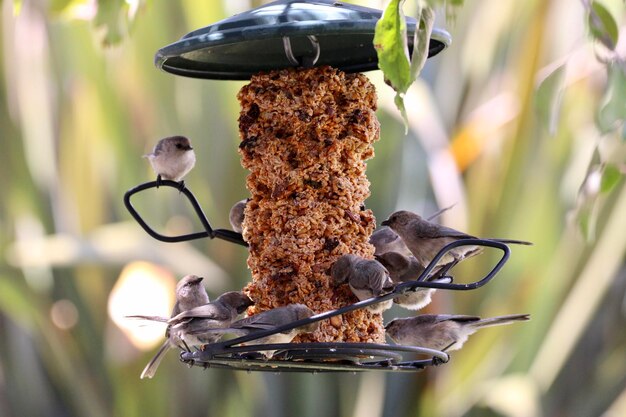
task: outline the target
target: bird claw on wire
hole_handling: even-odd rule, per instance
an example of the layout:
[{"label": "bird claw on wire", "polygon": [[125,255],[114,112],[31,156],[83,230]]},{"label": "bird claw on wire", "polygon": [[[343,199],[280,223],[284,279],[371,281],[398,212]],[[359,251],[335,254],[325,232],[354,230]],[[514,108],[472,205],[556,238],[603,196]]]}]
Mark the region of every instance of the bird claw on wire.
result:
[{"label": "bird claw on wire", "polygon": [[432,365],[434,366],[438,366],[447,363],[449,360],[449,355],[447,359],[443,359],[437,356],[432,358]]}]

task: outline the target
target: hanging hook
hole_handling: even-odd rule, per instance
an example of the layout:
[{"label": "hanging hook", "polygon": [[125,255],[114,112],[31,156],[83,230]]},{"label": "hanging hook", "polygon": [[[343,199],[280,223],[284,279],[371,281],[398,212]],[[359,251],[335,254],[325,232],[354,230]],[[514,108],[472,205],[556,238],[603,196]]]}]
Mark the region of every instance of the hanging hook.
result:
[{"label": "hanging hook", "polygon": [[319,42],[314,35],[307,35],[307,37],[313,47],[314,51],[313,56],[306,56],[302,57],[301,61],[297,58],[295,56],[292,49],[290,37],[286,36],[283,36],[283,45],[286,57],[290,63],[295,66],[300,66],[306,68],[310,68],[314,66],[317,62],[319,58],[320,54],[320,49]]}]

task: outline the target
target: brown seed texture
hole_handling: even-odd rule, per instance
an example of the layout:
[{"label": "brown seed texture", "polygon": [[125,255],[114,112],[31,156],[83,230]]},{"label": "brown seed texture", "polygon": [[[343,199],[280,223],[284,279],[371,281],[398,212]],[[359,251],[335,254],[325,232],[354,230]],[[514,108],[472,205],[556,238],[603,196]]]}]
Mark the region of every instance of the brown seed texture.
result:
[{"label": "brown seed texture", "polygon": [[[368,258],[373,258],[374,248],[367,242],[376,224],[372,211],[364,208],[363,203],[369,195],[369,182],[365,176],[366,160],[374,156],[372,143],[379,139],[379,124],[375,115],[376,95],[373,85],[362,74],[347,74],[328,66],[309,69],[292,69],[278,70],[253,76],[250,83],[241,89],[238,96],[241,106],[239,121],[241,143],[239,147],[243,167],[249,170],[246,184],[252,198],[246,205],[243,236],[250,246],[248,265],[252,273],[252,282],[244,289],[256,304],[249,311],[249,315],[292,303],[303,303],[318,313],[344,306],[357,301],[346,284],[336,287],[330,281],[329,268],[341,254],[352,253]],[[365,310],[357,310],[323,322],[315,334],[301,336],[293,341],[308,341],[385,342],[381,316]]]}]

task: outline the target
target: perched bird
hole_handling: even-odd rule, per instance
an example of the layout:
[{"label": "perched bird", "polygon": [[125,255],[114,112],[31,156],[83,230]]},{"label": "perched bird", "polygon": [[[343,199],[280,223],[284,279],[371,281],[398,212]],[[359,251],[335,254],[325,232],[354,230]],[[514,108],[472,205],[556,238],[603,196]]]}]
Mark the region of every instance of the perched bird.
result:
[{"label": "perched bird", "polygon": [[[204,278],[193,275],[187,275],[178,282],[175,289],[176,301],[171,316],[175,316],[181,312],[204,304],[209,303],[209,297],[204,287],[201,283]],[[165,354],[168,350],[176,345],[176,341],[171,338],[170,331],[170,326],[168,326],[165,333],[166,339],[157,352],[144,369],[140,378],[152,378]],[[129,317],[164,322],[169,320],[164,317],[134,315]]]},{"label": "perched bird", "polygon": [[[370,237],[369,242],[371,244],[375,247],[375,256],[390,252],[396,252],[408,256],[412,254],[402,239],[397,233],[387,226],[382,226],[374,231]],[[439,210],[428,218],[429,221],[439,216],[446,211],[452,208],[454,205],[443,208]]]},{"label": "perched bird", "polygon": [[[141,373],[141,378],[152,378],[165,354],[171,348],[178,347],[188,351],[190,346],[199,346],[217,341],[223,334],[211,332],[210,329],[217,329],[229,326],[252,302],[245,294],[237,292],[228,292],[217,298],[214,302],[196,306],[180,312],[169,319],[150,316],[128,316],[134,318],[138,318],[169,323],[166,332],[166,340]],[[179,307],[188,305],[182,303],[178,303]]]},{"label": "perched bird", "polygon": [[386,334],[396,343],[403,345],[415,346],[445,351],[451,351],[460,349],[470,336],[478,330],[484,327],[509,324],[518,321],[525,321],[530,319],[530,315],[525,314],[509,315],[483,319],[477,316],[457,315],[420,315],[410,318],[394,319],[385,326]]},{"label": "perched bird", "polygon": [[[406,211],[397,211],[380,224],[389,227],[398,234],[418,261],[426,267],[442,248],[448,244],[460,239],[477,239],[476,237],[458,231],[454,229],[433,223],[412,212]],[[477,246],[465,245],[450,250],[439,260],[438,265],[452,265],[470,256],[476,255],[482,251]],[[507,244],[515,244],[532,245],[532,243],[518,240],[500,239],[490,239]]]},{"label": "perched bird", "polygon": [[[176,285],[175,293],[176,301],[171,313],[170,317],[174,317],[183,311],[209,303],[210,300],[205,288],[201,283],[204,278],[194,275],[186,275]],[[125,317],[167,323],[170,318],[158,316],[136,315],[130,315]]]},{"label": "perched bird", "polygon": [[202,283],[203,278],[195,275],[186,275],[177,283],[175,291],[176,297],[176,301],[171,315],[172,317],[178,314],[182,311],[190,309],[210,302],[209,297]]},{"label": "perched bird", "polygon": [[181,188],[184,187],[183,177],[194,167],[196,160],[195,154],[188,138],[181,136],[172,136],[160,140],[155,146],[152,152],[144,156],[148,159],[153,169],[157,175],[157,183],[163,179],[175,181],[181,183]]},{"label": "perched bird", "polygon": [[[347,281],[352,291],[355,295],[361,301],[388,293],[393,290],[394,284],[391,279],[388,272],[382,264],[375,260],[369,260],[353,254],[344,254],[331,266],[331,276],[336,284],[341,284]],[[387,301],[378,303],[368,307],[373,313],[379,313],[390,308],[393,301],[389,300]]]},{"label": "perched bird", "polygon": [[249,306],[253,305],[253,301],[243,292],[230,291],[220,295],[214,302],[202,305],[182,312],[168,320],[168,324],[170,328],[170,333],[185,346],[186,350],[189,350],[189,346],[201,346],[209,343],[213,343],[220,339],[223,333],[212,331],[214,330],[228,327],[240,314],[244,313]]},{"label": "perched bird", "polygon": [[[241,336],[260,331],[274,329],[280,326],[299,320],[311,317],[315,314],[311,309],[302,304],[291,304],[286,306],[276,308],[250,316],[232,323],[227,329],[223,329],[223,332],[230,333]],[[304,333],[310,333],[316,331],[320,322],[315,322],[310,324],[250,341],[249,344],[267,344],[290,343],[293,338],[299,334]],[[267,358],[271,358],[275,352],[274,350],[260,351]]]},{"label": "perched bird", "polygon": [[247,203],[250,199],[243,199],[234,204],[231,209],[229,215],[229,219],[232,229],[236,232],[241,234],[243,231],[242,225],[245,217],[244,212]]},{"label": "perched bird", "polygon": [[[392,280],[396,285],[407,282],[417,280],[425,269],[414,256],[405,256],[399,253],[393,252],[388,252],[375,257],[388,271]],[[404,308],[411,310],[418,310],[429,304],[432,296],[436,290],[435,288],[425,288],[417,288],[413,291],[408,291],[394,298],[393,302]],[[430,282],[445,283],[452,283],[452,278],[448,276],[441,276],[436,270],[427,277],[426,281]],[[438,267],[434,269],[442,269]]]}]

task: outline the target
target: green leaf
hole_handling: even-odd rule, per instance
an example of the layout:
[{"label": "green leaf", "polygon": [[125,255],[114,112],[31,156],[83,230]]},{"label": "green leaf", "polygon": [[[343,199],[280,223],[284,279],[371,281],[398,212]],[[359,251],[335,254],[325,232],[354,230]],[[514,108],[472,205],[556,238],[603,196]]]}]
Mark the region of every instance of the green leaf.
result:
[{"label": "green leaf", "polygon": [[405,131],[408,131],[408,121],[403,101],[403,96],[412,82],[408,49],[408,44],[406,32],[406,22],[402,7],[404,0],[392,0],[386,8],[382,17],[376,24],[374,40],[374,46],[377,52],[378,60],[378,66],[383,72],[385,79],[396,92],[395,103],[402,115],[405,126]]},{"label": "green leaf", "polygon": [[619,32],[618,27],[615,20],[611,14],[600,2],[594,1],[589,10],[588,22],[592,36],[599,41],[610,50],[614,50],[618,40]]},{"label": "green leaf", "polygon": [[430,39],[435,18],[434,10],[426,5],[425,7],[419,7],[418,19],[420,23],[419,30],[415,31],[412,55],[410,69],[411,83],[416,80],[424,66],[428,57]]},{"label": "green leaf", "polygon": [[619,128],[622,123],[626,120],[626,65],[621,62],[614,62],[608,68],[608,80],[607,87],[603,101],[598,112],[597,119],[599,129],[605,134]]},{"label": "green leaf", "polygon": [[405,128],[405,134],[409,133],[408,132],[408,117],[406,111],[406,109],[404,103],[404,95],[400,93],[396,93],[396,95],[394,99],[394,102],[399,111],[400,111],[402,119],[403,119]]},{"label": "green leaf", "polygon": [[405,0],[392,0],[386,8],[382,17],[377,23],[375,31],[374,42],[374,46],[377,52],[379,68],[383,71],[385,78],[396,92],[405,93],[411,83],[410,66],[406,33],[406,26],[405,17],[402,11],[402,5]]},{"label": "green leaf", "polygon": [[612,164],[607,164],[604,169],[602,176],[600,187],[600,193],[607,193],[611,191],[620,181],[623,175],[620,171],[618,167]]},{"label": "green leaf", "polygon": [[563,64],[558,67],[542,80],[537,89],[535,96],[535,107],[539,117],[540,121],[548,131],[550,135],[554,135],[557,129],[560,112],[563,93],[563,88],[566,65]]},{"label": "green leaf", "polygon": [[[374,38],[374,46],[377,52],[379,68],[383,71],[386,82],[397,92],[394,101],[402,115],[406,130],[408,130],[408,122],[404,104],[404,94],[419,75],[428,57],[430,38],[434,21],[434,12],[431,6],[448,4],[447,0],[418,0],[418,8],[417,19],[422,29],[415,32],[414,47],[411,59],[409,59],[408,44],[406,32],[406,22],[402,7],[405,0],[391,0],[387,6],[381,18],[377,23]],[[463,0],[452,0],[450,7],[462,4]]]},{"label": "green leaf", "polygon": [[445,8],[446,16],[446,21],[450,21],[454,22],[456,18],[456,13],[458,8],[463,5],[464,0],[417,0],[427,4],[432,8],[441,7]]}]

